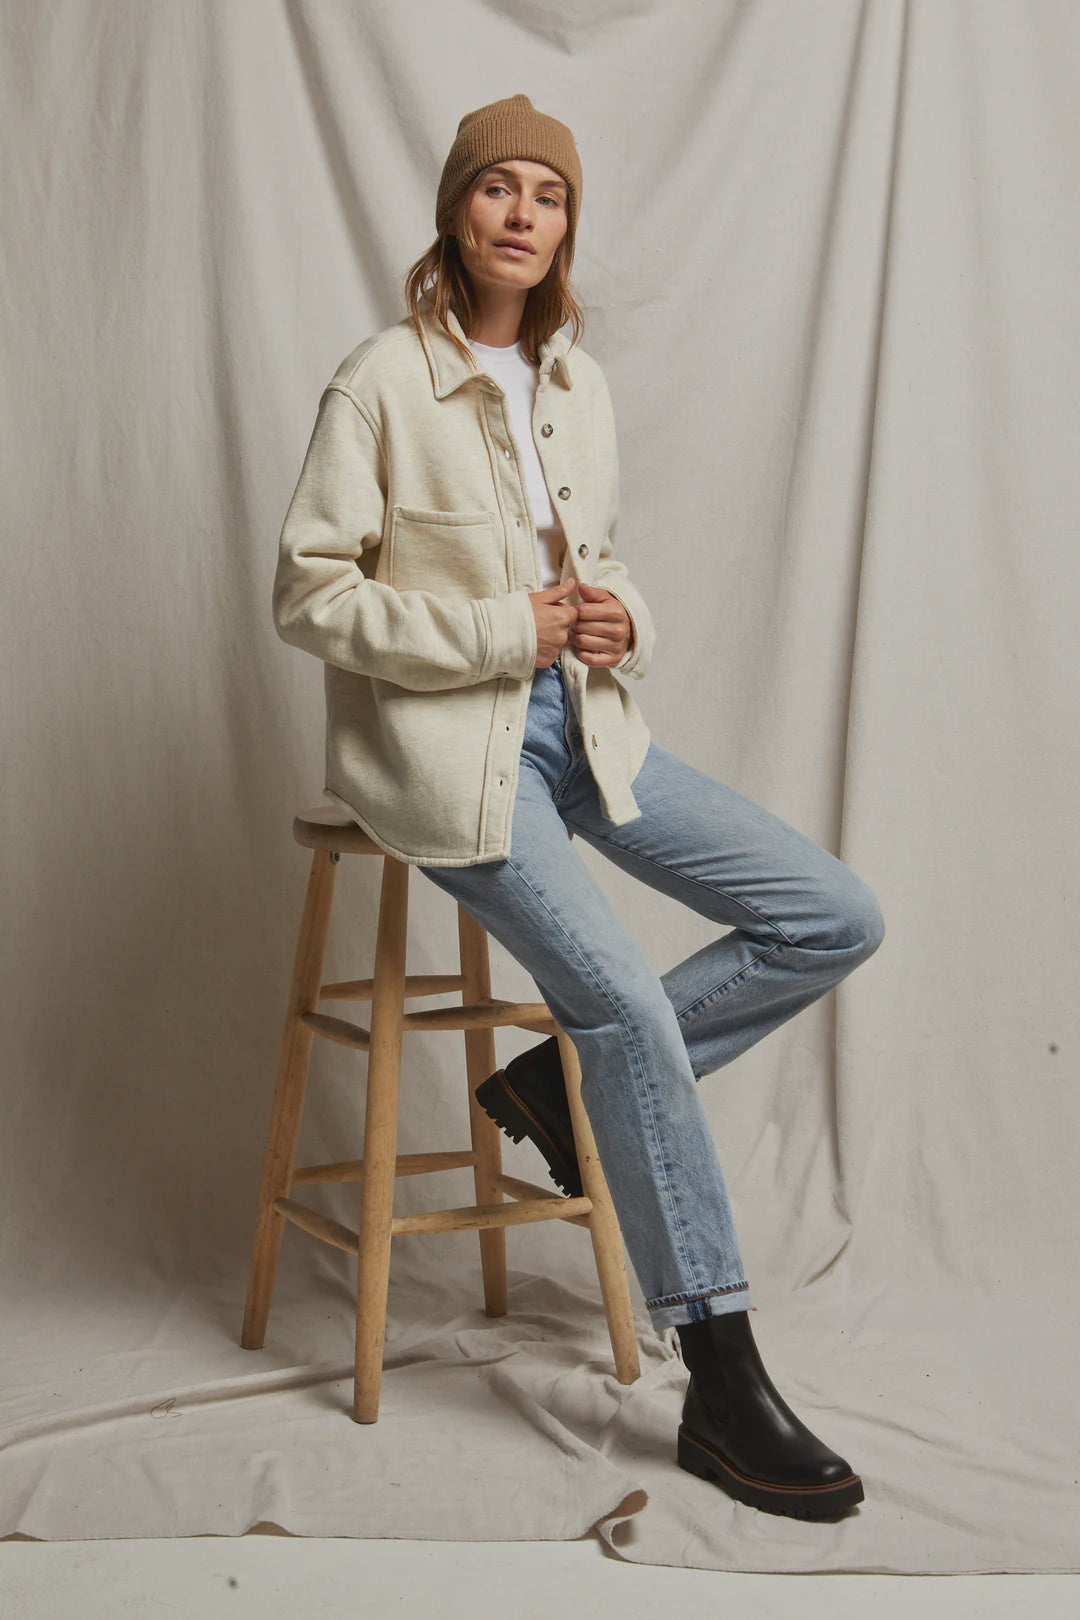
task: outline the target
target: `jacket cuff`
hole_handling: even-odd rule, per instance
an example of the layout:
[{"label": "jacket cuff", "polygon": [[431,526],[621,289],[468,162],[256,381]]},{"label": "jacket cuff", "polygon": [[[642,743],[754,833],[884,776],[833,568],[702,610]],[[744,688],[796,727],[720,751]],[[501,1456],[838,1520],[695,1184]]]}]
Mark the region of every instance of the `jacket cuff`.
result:
[{"label": "jacket cuff", "polygon": [[538,648],[535,616],[529,594],[523,590],[516,590],[499,596],[480,599],[487,631],[487,646],[479,678],[480,682],[505,675],[520,680],[528,680],[534,672]]},{"label": "jacket cuff", "polygon": [[638,605],[640,599],[630,580],[622,579],[619,590],[604,582],[603,587],[621,602],[629,617],[632,629],[631,644],[621,660],[613,667],[619,672],[639,679],[644,676],[649,660],[647,653],[648,637],[645,632],[645,614]]}]

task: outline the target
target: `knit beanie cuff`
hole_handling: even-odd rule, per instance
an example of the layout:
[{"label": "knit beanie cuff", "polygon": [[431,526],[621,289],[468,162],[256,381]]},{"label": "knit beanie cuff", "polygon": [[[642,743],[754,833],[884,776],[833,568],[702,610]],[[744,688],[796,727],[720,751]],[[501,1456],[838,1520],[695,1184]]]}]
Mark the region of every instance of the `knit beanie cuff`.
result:
[{"label": "knit beanie cuff", "polygon": [[455,207],[474,178],[490,165],[515,158],[547,164],[565,179],[568,190],[568,213],[575,224],[580,210],[582,183],[581,164],[573,136],[566,124],[535,109],[527,95],[517,94],[465,114],[459,122],[457,134],[444,165],[436,200],[436,230],[443,235],[451,230]]}]

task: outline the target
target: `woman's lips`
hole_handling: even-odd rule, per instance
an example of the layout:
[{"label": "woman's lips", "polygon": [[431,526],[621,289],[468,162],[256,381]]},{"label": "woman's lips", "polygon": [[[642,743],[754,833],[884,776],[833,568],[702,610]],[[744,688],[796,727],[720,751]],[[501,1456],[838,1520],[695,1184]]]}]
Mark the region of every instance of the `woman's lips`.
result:
[{"label": "woman's lips", "polygon": [[497,251],[505,251],[518,256],[525,257],[532,256],[529,249],[509,244],[497,244]]}]

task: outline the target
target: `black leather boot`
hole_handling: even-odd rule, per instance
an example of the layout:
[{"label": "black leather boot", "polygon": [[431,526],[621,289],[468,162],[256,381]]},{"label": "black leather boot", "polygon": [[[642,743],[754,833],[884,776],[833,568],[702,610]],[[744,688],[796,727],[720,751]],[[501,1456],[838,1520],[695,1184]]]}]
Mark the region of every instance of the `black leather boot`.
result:
[{"label": "black leather boot", "polygon": [[487,1115],[516,1143],[526,1136],[539,1148],[555,1181],[568,1196],[583,1196],[583,1190],[557,1037],[553,1035],[510,1061],[477,1087],[475,1096]]},{"label": "black leather boot", "polygon": [[752,1335],[748,1310],[739,1310],[677,1327],[680,1353],[691,1374],[677,1439],[677,1460],[682,1469],[716,1484],[734,1499],[766,1511],[804,1519],[837,1519],[864,1499],[863,1485],[849,1463],[818,1439],[793,1412],[772,1384]]}]

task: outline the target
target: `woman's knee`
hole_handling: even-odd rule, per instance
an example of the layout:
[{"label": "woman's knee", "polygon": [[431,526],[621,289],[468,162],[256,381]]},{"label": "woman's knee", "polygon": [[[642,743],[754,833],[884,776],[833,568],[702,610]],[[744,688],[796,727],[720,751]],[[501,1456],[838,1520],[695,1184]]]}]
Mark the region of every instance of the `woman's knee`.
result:
[{"label": "woman's knee", "polygon": [[857,951],[864,959],[873,954],[882,942],[885,931],[885,923],[879,903],[874,892],[866,882],[852,872],[850,880],[845,883],[840,892],[837,915],[835,944],[848,951]]},{"label": "woman's knee", "polygon": [[810,935],[802,937],[798,943],[810,948],[842,951],[866,959],[876,951],[885,936],[885,922],[876,895],[869,885],[843,863],[839,863],[840,873],[823,898],[820,916]]}]

